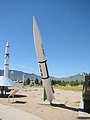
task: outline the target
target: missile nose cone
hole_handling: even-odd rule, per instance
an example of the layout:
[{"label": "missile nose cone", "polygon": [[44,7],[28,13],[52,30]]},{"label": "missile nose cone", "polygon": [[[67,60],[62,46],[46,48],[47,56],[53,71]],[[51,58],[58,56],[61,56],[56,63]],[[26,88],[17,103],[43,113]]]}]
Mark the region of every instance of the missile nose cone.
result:
[{"label": "missile nose cone", "polygon": [[33,16],[33,22],[35,20],[35,16]]},{"label": "missile nose cone", "polygon": [[34,15],[33,18],[33,28],[34,30],[38,29],[39,32],[38,26]]},{"label": "missile nose cone", "polygon": [[33,29],[35,29],[36,19],[35,21],[35,16],[33,16]]},{"label": "missile nose cone", "polygon": [[7,42],[6,45],[6,47],[9,46],[9,42]]}]

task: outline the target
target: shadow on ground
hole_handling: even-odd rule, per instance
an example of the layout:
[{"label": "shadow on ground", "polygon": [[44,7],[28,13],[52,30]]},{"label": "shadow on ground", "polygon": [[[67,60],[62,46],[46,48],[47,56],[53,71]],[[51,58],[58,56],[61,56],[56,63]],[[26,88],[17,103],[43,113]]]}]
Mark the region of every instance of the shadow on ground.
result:
[{"label": "shadow on ground", "polygon": [[14,103],[25,104],[26,102],[27,101],[22,101],[18,100],[12,103]]},{"label": "shadow on ground", "polygon": [[[13,98],[17,98],[28,97],[25,95],[21,95],[17,94],[13,96],[15,97]],[[2,94],[4,95],[0,94],[0,98],[9,98],[7,97],[11,94]]]},{"label": "shadow on ground", "polygon": [[71,107],[69,106],[64,105],[66,104],[53,104],[52,102],[51,106],[55,107],[62,108],[74,111],[78,112],[79,111],[83,111],[83,109]]}]

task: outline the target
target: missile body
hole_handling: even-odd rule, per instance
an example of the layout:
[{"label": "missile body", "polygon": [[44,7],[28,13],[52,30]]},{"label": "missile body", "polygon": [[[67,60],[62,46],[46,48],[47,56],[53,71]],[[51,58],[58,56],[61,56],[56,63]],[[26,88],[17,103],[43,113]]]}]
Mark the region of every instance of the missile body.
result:
[{"label": "missile body", "polygon": [[7,77],[8,79],[9,69],[9,52],[10,48],[9,43],[8,41],[6,45],[5,53],[4,66],[4,77]]},{"label": "missile body", "polygon": [[42,41],[41,35],[37,24],[35,19],[33,16],[33,28],[34,42],[36,50],[37,57],[39,64],[41,75],[42,80],[44,88],[44,100],[48,99],[47,100],[51,103],[50,104],[52,103],[52,99],[54,98],[53,92],[51,84],[51,82],[48,71],[47,62],[45,55],[44,48]]}]

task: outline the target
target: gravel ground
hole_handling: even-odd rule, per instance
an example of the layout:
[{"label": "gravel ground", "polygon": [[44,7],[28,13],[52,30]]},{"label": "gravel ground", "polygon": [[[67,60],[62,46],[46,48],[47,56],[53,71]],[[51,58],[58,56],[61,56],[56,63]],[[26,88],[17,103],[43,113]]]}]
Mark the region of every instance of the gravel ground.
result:
[{"label": "gravel ground", "polygon": [[[45,120],[78,120],[78,114],[79,106],[81,98],[81,92],[75,91],[63,90],[59,89],[55,89],[55,100],[53,100],[53,105],[49,105],[48,101],[43,101],[43,88],[36,88],[32,87],[29,87],[25,88],[21,88],[15,96],[14,102],[12,103],[8,103],[8,98],[5,96],[0,96],[0,104],[4,104],[10,106],[15,107],[22,110],[29,112]],[[10,98],[10,102],[14,101],[12,100],[14,99]]]}]

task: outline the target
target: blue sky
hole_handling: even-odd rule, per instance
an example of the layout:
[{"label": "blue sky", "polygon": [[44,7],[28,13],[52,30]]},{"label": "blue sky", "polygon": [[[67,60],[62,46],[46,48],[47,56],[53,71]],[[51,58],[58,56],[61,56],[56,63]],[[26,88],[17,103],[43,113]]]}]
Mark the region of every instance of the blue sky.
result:
[{"label": "blue sky", "polygon": [[3,69],[4,59],[5,45],[8,40],[10,43],[10,69],[14,69],[30,73],[40,74],[34,46],[33,35],[33,24],[32,17],[35,16],[37,22],[41,33],[44,45],[47,60],[49,72],[50,75],[53,76],[57,77],[68,76],[84,72],[90,72],[90,0],[0,0],[0,69]]}]

